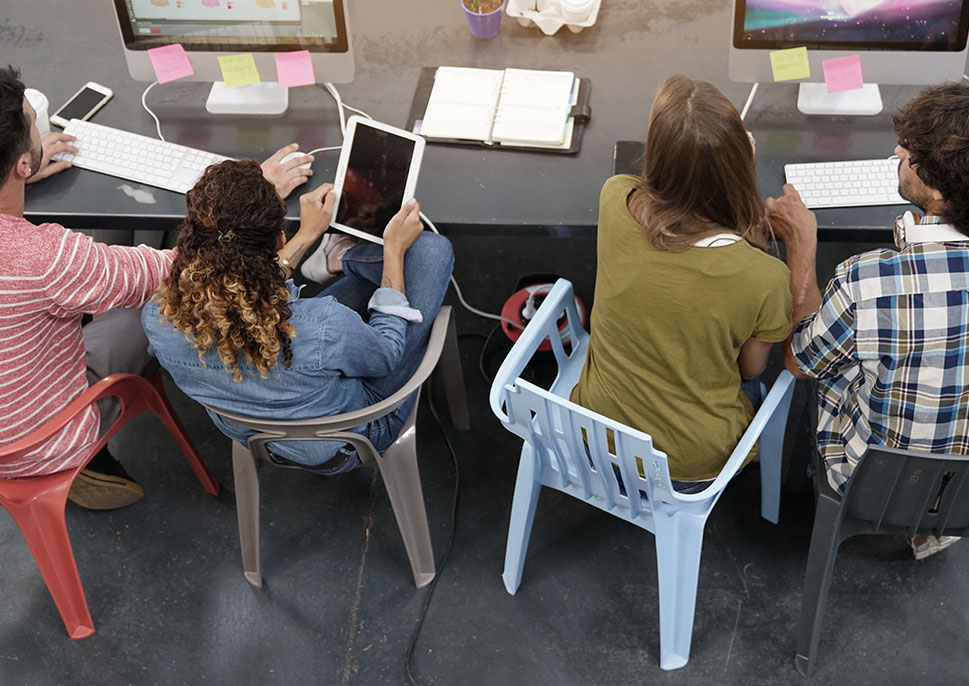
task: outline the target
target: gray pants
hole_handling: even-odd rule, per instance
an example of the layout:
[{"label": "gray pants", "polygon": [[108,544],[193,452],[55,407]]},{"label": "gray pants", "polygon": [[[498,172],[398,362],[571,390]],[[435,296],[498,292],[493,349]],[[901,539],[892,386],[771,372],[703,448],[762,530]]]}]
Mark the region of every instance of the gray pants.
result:
[{"label": "gray pants", "polygon": [[[82,330],[86,354],[87,377],[89,385],[93,385],[106,376],[117,373],[127,373],[150,377],[158,370],[158,362],[147,352],[148,342],[141,325],[141,308],[135,310],[115,309],[94,317]],[[100,433],[104,432],[120,414],[120,402],[114,396],[99,400],[100,422]]]}]

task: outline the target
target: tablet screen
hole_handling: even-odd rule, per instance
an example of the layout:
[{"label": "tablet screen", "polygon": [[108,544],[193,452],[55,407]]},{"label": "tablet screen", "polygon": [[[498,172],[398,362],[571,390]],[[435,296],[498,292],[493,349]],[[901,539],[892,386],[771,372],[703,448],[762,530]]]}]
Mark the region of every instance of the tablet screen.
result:
[{"label": "tablet screen", "polygon": [[336,218],[337,223],[380,237],[388,222],[400,209],[404,200],[404,193],[416,142],[376,128],[359,123],[356,127],[351,149],[349,155]]}]

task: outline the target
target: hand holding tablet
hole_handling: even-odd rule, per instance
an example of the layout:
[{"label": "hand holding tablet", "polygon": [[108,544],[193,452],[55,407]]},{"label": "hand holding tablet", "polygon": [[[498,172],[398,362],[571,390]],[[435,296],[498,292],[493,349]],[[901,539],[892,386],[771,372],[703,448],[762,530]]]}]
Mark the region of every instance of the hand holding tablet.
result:
[{"label": "hand holding tablet", "polygon": [[349,119],[337,169],[334,192],[337,199],[337,208],[330,223],[332,227],[354,236],[378,243],[383,243],[384,230],[413,195],[416,185],[424,148],[424,138],[391,126],[352,115]]}]

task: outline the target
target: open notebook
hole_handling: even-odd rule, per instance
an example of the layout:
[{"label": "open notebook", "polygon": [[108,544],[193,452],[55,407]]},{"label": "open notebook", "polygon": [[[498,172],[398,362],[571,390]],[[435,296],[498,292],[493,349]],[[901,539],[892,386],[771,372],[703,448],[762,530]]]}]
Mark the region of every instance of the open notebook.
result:
[{"label": "open notebook", "polygon": [[512,146],[563,149],[570,149],[575,122],[571,114],[578,97],[579,81],[573,72],[513,69],[497,70],[438,66],[419,132],[427,138],[454,139]]}]

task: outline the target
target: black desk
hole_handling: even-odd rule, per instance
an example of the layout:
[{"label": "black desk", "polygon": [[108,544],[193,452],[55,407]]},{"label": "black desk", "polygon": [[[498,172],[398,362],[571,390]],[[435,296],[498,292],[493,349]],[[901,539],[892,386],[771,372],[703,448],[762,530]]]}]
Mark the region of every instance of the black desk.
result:
[{"label": "black desk", "polygon": [[[595,231],[599,187],[611,171],[615,141],[643,138],[651,96],[662,79],[675,70],[716,83],[739,107],[749,88],[726,78],[726,49],[730,7],[713,0],[690,15],[672,4],[646,12],[636,3],[604,3],[597,25],[576,35],[564,30],[552,38],[506,20],[498,37],[486,41],[472,38],[457,0],[422,0],[419,13],[408,3],[355,0],[350,8],[356,58],[357,80],[339,88],[345,101],[392,125],[404,126],[421,67],[440,64],[494,68],[509,66],[573,70],[593,81],[592,118],[578,156],[428,145],[416,194],[426,212],[446,234],[592,237]],[[154,136],[154,124],[139,104],[144,84],[133,82],[127,73],[110,4],[105,0],[74,0],[70,3],[16,2],[6,8],[0,40],[5,60],[22,68],[25,83],[46,93],[55,108],[89,78],[114,88],[116,98],[94,117],[96,122]],[[286,142],[297,141],[303,150],[340,143],[337,115],[332,99],[319,86],[293,90],[289,112],[282,118],[234,118],[209,116],[203,108],[208,85],[177,82],[156,87],[147,97],[170,140],[224,154],[262,159]],[[762,189],[766,194],[779,195],[785,161],[889,156],[895,143],[888,114],[872,118],[809,118],[796,112],[794,85],[762,86],[747,121],[758,140]],[[162,230],[174,228],[184,209],[183,196],[152,188],[153,204],[140,203],[120,190],[123,181],[84,170],[71,170],[28,188],[26,211],[32,221],[53,220],[74,228]],[[823,240],[887,242],[891,220],[903,207],[819,211]],[[318,155],[312,186],[332,178],[337,153]],[[913,96],[917,88],[883,88],[887,110]],[[297,214],[296,196],[290,202],[291,215]]]}]

